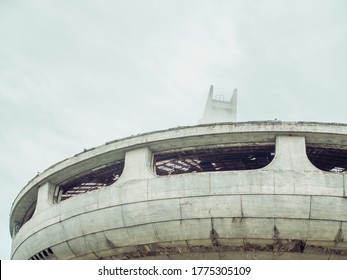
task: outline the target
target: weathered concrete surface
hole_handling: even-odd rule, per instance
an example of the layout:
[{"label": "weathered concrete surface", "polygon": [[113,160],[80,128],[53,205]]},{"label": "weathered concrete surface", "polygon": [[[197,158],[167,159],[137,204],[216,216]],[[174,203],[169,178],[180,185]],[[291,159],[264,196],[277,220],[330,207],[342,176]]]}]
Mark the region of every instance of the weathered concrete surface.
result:
[{"label": "weathered concrete surface", "polygon": [[[28,184],[17,198],[12,209],[11,224],[20,218],[32,197],[38,201],[34,215],[13,238],[12,259],[27,259],[50,247],[54,254],[51,258],[62,259],[96,259],[100,258],[121,259],[135,258],[180,259],[347,259],[347,244],[345,236],[347,231],[347,221],[346,174],[322,172],[309,163],[305,151],[305,139],[315,143],[324,142],[329,136],[330,142],[338,142],[335,138],[339,138],[342,147],[347,145],[347,126],[322,124],[280,124],[274,122],[261,124],[203,126],[193,127],[194,133],[186,129],[170,131],[136,137],[103,146],[56,165]],[[273,161],[263,169],[255,170],[186,174],[163,177],[156,176],[151,169],[152,152],[190,147],[197,142],[201,145],[224,145],[247,139],[244,145],[270,141],[276,139],[276,155]],[[104,189],[77,196],[54,204],[55,185],[80,171],[103,164],[115,159],[120,160],[126,146],[127,151],[125,157],[125,168],[121,177],[115,184]],[[200,135],[200,143],[195,135]],[[172,143],[167,139],[177,139]],[[112,152],[110,145],[117,151]]]},{"label": "weathered concrete surface", "polygon": [[36,176],[24,187],[15,200],[11,211],[10,232],[13,232],[12,228],[16,221],[19,221],[27,209],[37,198],[37,193],[38,187],[49,181],[53,184],[59,184],[70,178],[99,166],[123,159],[126,151],[142,147],[146,147],[156,153],[164,151],[214,145],[256,145],[273,143],[277,135],[305,136],[306,143],[321,145],[336,145],[342,148],[347,146],[347,125],[339,124],[293,122],[267,121],[268,122],[225,123],[187,127],[181,127],[164,131],[160,131],[123,139],[106,143],[105,145],[90,149],[56,164]]},{"label": "weathered concrete surface", "polygon": [[124,170],[121,177],[119,178],[118,183],[126,182],[129,181],[134,180],[147,179],[156,177],[154,173],[151,170],[151,152],[149,148],[145,147],[144,148],[140,148],[132,150],[127,152],[125,156],[125,165]]}]

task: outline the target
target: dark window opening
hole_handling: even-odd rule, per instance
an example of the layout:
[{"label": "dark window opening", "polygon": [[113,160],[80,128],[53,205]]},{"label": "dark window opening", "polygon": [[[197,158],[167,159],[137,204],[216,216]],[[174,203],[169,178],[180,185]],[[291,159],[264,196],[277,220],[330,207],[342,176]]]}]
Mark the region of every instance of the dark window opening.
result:
[{"label": "dark window opening", "polygon": [[20,228],[31,219],[35,211],[37,203],[37,200],[35,200],[29,208],[25,214],[20,222],[16,222],[14,225],[14,229],[13,231],[15,236],[18,232],[19,232]]},{"label": "dark window opening", "polygon": [[162,176],[186,173],[203,172],[225,171],[248,170],[263,168],[271,162],[275,154],[275,145],[269,146],[234,147],[230,147],[183,151],[165,154],[159,154],[154,156],[154,165],[156,174]]},{"label": "dark window opening", "polygon": [[60,185],[57,187],[58,192],[55,196],[55,201],[58,202],[69,198],[75,196],[88,192],[104,188],[112,184],[117,181],[121,174],[124,168],[124,161],[120,161],[122,162],[117,162],[110,165],[95,169],[94,169],[87,173],[74,179]]},{"label": "dark window opening", "polygon": [[30,258],[28,259],[31,260],[41,260],[54,259],[54,254],[51,248],[48,248],[36,254]]},{"label": "dark window opening", "polygon": [[307,145],[306,150],[307,156],[313,165],[319,169],[324,171],[337,172],[343,172],[347,170],[347,150],[341,149],[312,146]]}]

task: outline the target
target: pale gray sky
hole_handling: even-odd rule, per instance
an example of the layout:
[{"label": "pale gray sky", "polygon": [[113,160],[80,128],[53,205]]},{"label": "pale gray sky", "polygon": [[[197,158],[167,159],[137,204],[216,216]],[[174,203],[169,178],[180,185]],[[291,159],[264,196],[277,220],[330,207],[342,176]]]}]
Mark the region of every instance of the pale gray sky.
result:
[{"label": "pale gray sky", "polygon": [[12,201],[30,179],[53,164],[81,151],[115,139],[149,131],[196,124],[202,113],[210,84],[214,85],[215,93],[231,97],[233,88],[238,87],[238,121],[277,119],[287,121],[295,120],[346,123],[347,85],[346,77],[347,69],[347,0],[262,0],[177,0],[173,1],[105,0],[92,1],[82,0],[0,0],[0,174],[1,178],[0,217],[0,259],[9,259],[11,241],[8,228],[8,219]]}]

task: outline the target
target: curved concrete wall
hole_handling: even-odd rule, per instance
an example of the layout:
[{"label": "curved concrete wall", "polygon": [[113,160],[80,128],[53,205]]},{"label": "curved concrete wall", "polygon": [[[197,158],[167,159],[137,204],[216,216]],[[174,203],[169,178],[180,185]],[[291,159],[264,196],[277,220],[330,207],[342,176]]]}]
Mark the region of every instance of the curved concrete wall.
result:
[{"label": "curved concrete wall", "polygon": [[[120,149],[104,151],[108,146],[102,146],[92,151],[82,159],[70,159],[48,170],[24,189],[15,202],[11,217],[15,221],[16,212],[38,187],[37,207],[33,216],[13,238],[12,259],[27,259],[50,247],[53,253],[49,258],[66,259],[131,258],[192,259],[253,259],[320,259],[347,258],[347,244],[343,238],[347,230],[347,174],[324,172],[313,166],[307,158],[305,150],[305,138],[315,143],[324,142],[324,135],[328,135],[331,142],[339,142],[342,147],[346,145],[347,126],[336,126],[334,130],[327,124],[307,124],[305,129],[299,124],[288,124],[264,123],[239,125],[214,125],[193,127],[193,132],[186,129],[141,136],[147,139],[127,139],[128,143],[116,142]],[[276,154],[274,159],[267,167],[257,170],[196,173],[158,177],[152,171],[152,152],[156,151],[207,145],[235,144],[246,139],[242,145],[258,145],[276,140]],[[125,168],[119,180],[114,184],[104,189],[80,195],[58,203],[53,203],[53,195],[56,183],[74,172],[68,169],[82,170],[86,168],[81,162],[90,167],[106,154],[101,163],[118,158],[125,153]],[[93,158],[94,162],[88,162],[87,158]],[[127,143],[129,148],[123,151]],[[337,135],[334,139],[333,130]]]}]

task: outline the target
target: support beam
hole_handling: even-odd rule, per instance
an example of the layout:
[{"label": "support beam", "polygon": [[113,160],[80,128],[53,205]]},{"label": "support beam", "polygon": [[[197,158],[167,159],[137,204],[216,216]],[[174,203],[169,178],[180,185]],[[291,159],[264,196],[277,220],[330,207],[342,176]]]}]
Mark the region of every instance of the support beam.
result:
[{"label": "support beam", "polygon": [[316,171],[318,170],[309,160],[306,153],[305,138],[304,136],[276,136],[276,152],[275,157],[269,165],[264,168],[266,170],[296,170],[301,172],[304,171]]},{"label": "support beam", "polygon": [[53,199],[56,186],[56,185],[50,182],[47,182],[45,183],[39,187],[38,192],[37,202],[36,209],[34,213],[34,214],[42,211],[45,210],[50,207],[53,203]]},{"label": "support beam", "polygon": [[152,158],[152,154],[150,148],[145,147],[126,152],[124,169],[120,177],[116,183],[123,183],[127,181],[134,180],[148,179],[156,177],[151,168]]}]

